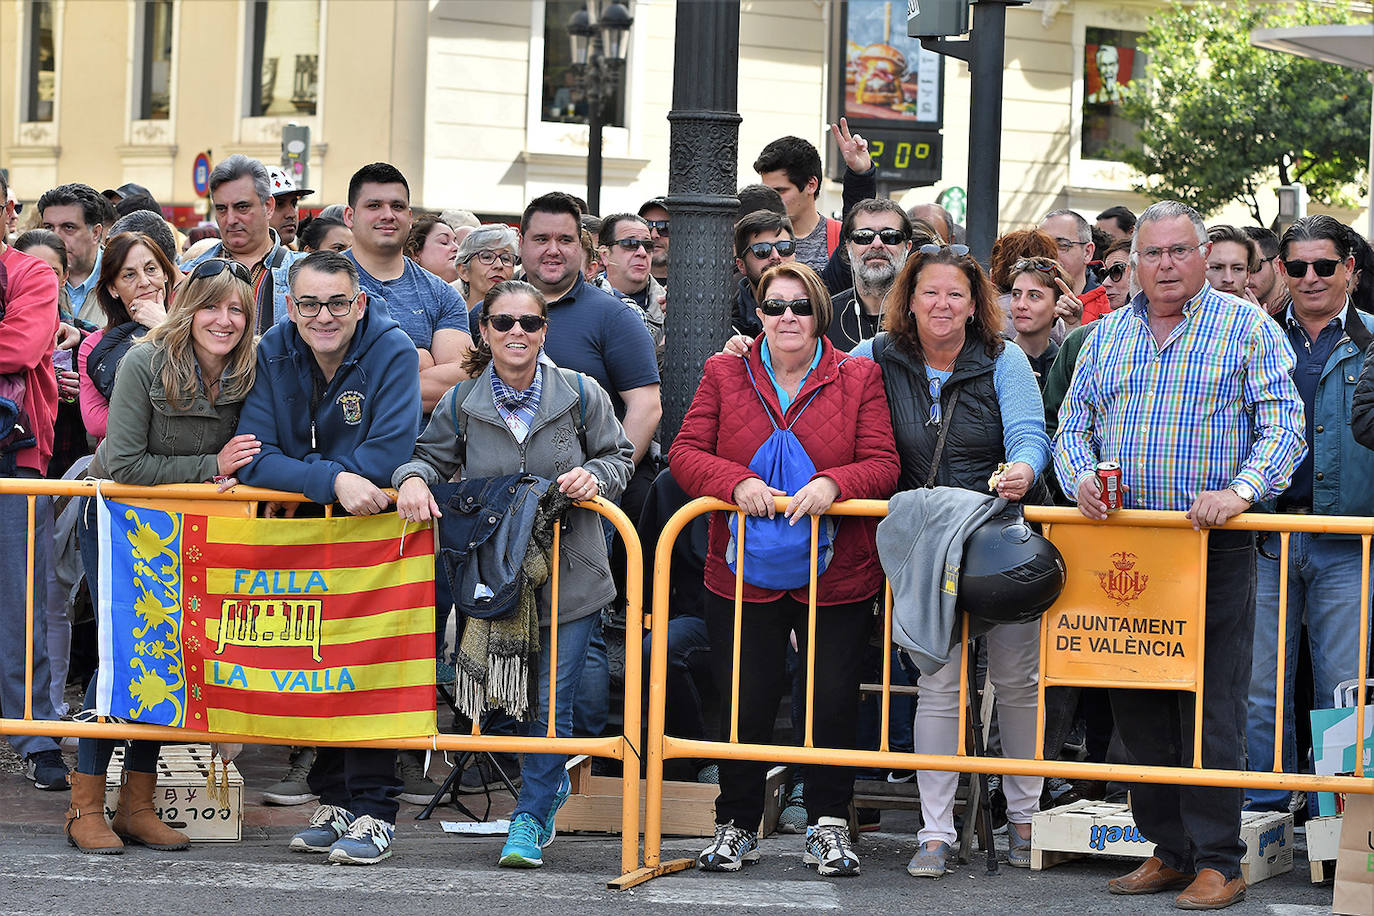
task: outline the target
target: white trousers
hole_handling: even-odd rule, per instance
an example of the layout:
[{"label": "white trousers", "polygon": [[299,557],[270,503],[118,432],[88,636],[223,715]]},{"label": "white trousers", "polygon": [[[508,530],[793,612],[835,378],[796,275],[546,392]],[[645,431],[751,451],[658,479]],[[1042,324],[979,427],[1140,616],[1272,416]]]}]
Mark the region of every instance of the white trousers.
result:
[{"label": "white trousers", "polygon": [[[997,625],[985,635],[988,653],[988,675],[995,688],[999,727],[1006,757],[1034,758],[1039,648],[1039,620],[1030,623]],[[917,753],[954,755],[957,747],[961,644],[956,646],[949,662],[933,675],[922,675],[918,680],[919,697],[914,723],[914,748]],[[918,833],[919,843],[938,840],[953,844],[956,838],[953,813],[959,773],[921,770],[917,775],[924,825]],[[1010,824],[1029,824],[1038,807],[1044,778],[1007,775],[1003,780]]]}]

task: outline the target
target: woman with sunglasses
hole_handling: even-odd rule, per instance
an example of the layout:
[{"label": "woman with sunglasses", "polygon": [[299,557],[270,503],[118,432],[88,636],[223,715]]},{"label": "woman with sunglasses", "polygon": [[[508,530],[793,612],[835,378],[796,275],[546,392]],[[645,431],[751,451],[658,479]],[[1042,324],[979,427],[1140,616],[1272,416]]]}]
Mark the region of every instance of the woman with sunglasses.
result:
[{"label": "woman with sunglasses", "polygon": [[1056,317],[1055,309],[1056,301],[1062,293],[1059,284],[1069,287],[1070,279],[1057,260],[1041,257],[1018,260],[1011,266],[1011,319],[1016,332],[1015,343],[1026,355],[1041,389],[1060,350],[1059,344],[1052,340],[1051,334]]},{"label": "woman with sunglasses", "polygon": [[[252,435],[235,435],[240,409],[255,377],[256,349],[253,336],[254,296],[245,279],[246,269],[232,261],[206,260],[184,280],[167,316],[122,361],[109,406],[109,433],[97,450],[88,475],[141,486],[218,481],[222,490],[236,483],[232,475],[258,452],[259,443]],[[116,741],[84,738],[79,741],[77,768],[72,772],[71,807],[66,814],[66,832],[70,843],[85,853],[120,854],[126,841],[161,850],[184,850],[190,843],[184,834],[160,822],[153,802],[160,742],[130,741],[124,761],[125,779],[112,825],[104,819],[106,772]],[[99,563],[94,546],[94,505],[84,500],[78,524],[84,563],[92,593],[96,592]],[[132,608],[117,605],[112,609],[118,621],[133,620]],[[86,699],[87,708],[93,707],[97,680],[92,678]]]},{"label": "woman with sunglasses", "polygon": [[174,283],[179,275],[160,247],[149,237],[139,233],[122,233],[109,239],[102,255],[100,278],[93,292],[107,320],[104,328],[88,336],[78,348],[79,402],[87,433],[100,442],[106,435],[108,409],[117,367],[131,345],[160,323],[165,316]]},{"label": "woman with sunglasses", "polygon": [[[836,499],[885,498],[893,493],[899,469],[881,377],[873,361],[846,357],[824,336],[833,318],[831,300],[820,277],[804,264],[788,262],[772,266],[758,279],[756,317],[764,329],[743,358],[726,353],[711,357],[669,456],[673,476],[691,497],[711,496],[733,503],[757,522],[744,521],[746,554],[752,531],[788,538],[788,550],[742,566],[738,736],[741,743],[770,743],[781,694],[790,682],[785,665],[791,632],[796,632],[798,657],[807,659],[809,642],[816,646],[811,715],[815,746],[855,747],[860,676],[873,618],[874,601],[884,583],[874,541],[877,519],[827,519],[821,525],[829,559],[816,577],[816,630],[809,629],[810,516],[823,516]],[[765,763],[720,760],[715,838],[697,859],[704,871],[735,871],[759,858],[756,836],[764,805]],[[855,776],[851,767],[807,767],[803,805],[809,817],[803,859],[822,875],[857,875],[861,866],[851,844],[847,820]],[[713,672],[722,698],[722,733],[730,734],[736,587],[733,514],[711,514],[705,572],[707,626]],[[807,458],[789,493],[780,474],[770,472],[768,451],[786,429]],[[786,513],[773,524],[777,496],[792,497]],[[789,566],[789,577],[776,576],[783,561]]]},{"label": "woman with sunglasses", "polygon": [[1132,272],[1130,260],[1130,239],[1122,239],[1114,242],[1108,247],[1103,257],[1103,268],[1101,274],[1101,283],[1107,294],[1107,307],[1105,311],[1097,312],[1086,308],[1082,320],[1085,325],[1106,313],[1122,307],[1129,301],[1132,287]]},{"label": "woman with sunglasses", "polygon": [[459,244],[456,256],[457,274],[463,295],[469,309],[470,332],[474,342],[480,339],[480,325],[481,305],[489,290],[497,284],[511,279],[519,260],[519,235],[513,227],[502,224],[487,224],[473,230]]},{"label": "woman with sunglasses", "polygon": [[[442,513],[428,487],[461,476],[465,479],[504,476],[517,470],[550,479],[572,500],[618,499],[633,472],[632,447],[614,414],[609,395],[591,378],[558,368],[540,357],[548,329],[546,300],[534,287],[522,281],[505,281],[482,291],[479,344],[470,351],[463,367],[472,380],[456,386],[441,398],[415,448],[413,459],[396,470],[397,510],[402,519],[424,522]],[[570,510],[560,540],[555,731],[560,738],[572,735],[572,711],[598,612],[615,596],[601,519],[589,510]],[[522,771],[523,782],[499,865],[530,868],[542,866],[542,849],[553,839],[555,815],[570,793],[565,754],[525,754]],[[525,736],[547,734],[550,663],[550,585],[544,586],[536,598],[540,624],[538,671],[529,674],[538,681],[538,703],[530,722],[521,723]],[[464,418],[462,438],[455,420],[460,412]]]},{"label": "woman with sunglasses", "polygon": [[[1002,336],[1003,316],[988,276],[964,246],[925,245],[911,255],[890,292],[882,333],[853,352],[873,357],[881,367],[901,463],[901,487],[958,486],[987,494],[992,480],[996,495],[1014,501],[1046,496],[1040,476],[1050,457],[1039,390],[1023,350],[1007,346]],[[1038,623],[996,625],[987,633],[989,677],[996,686],[1002,741],[1009,757],[1034,757],[1038,662]],[[922,670],[913,735],[916,753],[951,754],[956,750],[961,646],[956,641],[949,662],[935,671]],[[959,774],[921,770],[917,775],[923,815],[920,846],[907,868],[912,876],[943,876],[955,834],[952,810]],[[1037,810],[1042,779],[1008,775],[1002,782],[1008,805],[1009,864],[1029,868],[1031,815]]]}]

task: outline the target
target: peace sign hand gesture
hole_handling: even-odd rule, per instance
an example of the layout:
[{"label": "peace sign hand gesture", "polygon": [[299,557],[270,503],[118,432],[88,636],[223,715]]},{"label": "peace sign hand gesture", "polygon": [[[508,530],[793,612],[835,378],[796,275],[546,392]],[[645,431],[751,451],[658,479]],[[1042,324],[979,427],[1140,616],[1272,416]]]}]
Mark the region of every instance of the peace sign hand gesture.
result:
[{"label": "peace sign hand gesture", "polygon": [[848,168],[857,175],[871,170],[873,163],[868,151],[868,142],[860,134],[851,134],[846,119],[842,117],[838,125],[830,124],[831,133]]}]

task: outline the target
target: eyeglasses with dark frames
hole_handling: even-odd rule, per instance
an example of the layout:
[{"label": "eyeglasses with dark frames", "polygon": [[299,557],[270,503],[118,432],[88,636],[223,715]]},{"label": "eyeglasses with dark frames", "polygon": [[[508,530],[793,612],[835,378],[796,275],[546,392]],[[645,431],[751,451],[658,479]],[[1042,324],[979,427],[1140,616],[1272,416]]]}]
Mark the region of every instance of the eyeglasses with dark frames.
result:
[{"label": "eyeglasses with dark frames", "polygon": [[658,232],[660,236],[665,236],[669,235],[669,220],[665,219],[661,220],[644,220],[650,230]]},{"label": "eyeglasses with dark frames", "polygon": [[545,327],[547,323],[547,318],[540,315],[528,314],[517,316],[504,313],[500,313],[492,315],[486,315],[481,319],[499,333],[509,332],[518,323],[523,331],[531,334],[536,333]]},{"label": "eyeglasses with dark frames", "polygon": [[294,299],[295,309],[302,317],[311,318],[318,316],[322,309],[326,309],[330,315],[340,318],[347,316],[353,307],[358,297],[357,293],[349,297],[333,297],[327,300],[310,297]]},{"label": "eyeglasses with dark frames", "polygon": [[637,249],[641,248],[648,253],[652,253],[656,246],[655,242],[651,239],[623,238],[614,241],[614,245],[622,249],[632,253]]},{"label": "eyeglasses with dark frames", "polygon": [[251,274],[247,267],[235,260],[226,258],[210,258],[199,263],[188,273],[188,283],[195,280],[210,278],[218,275],[228,269],[235,277],[243,282],[251,285]]},{"label": "eyeglasses with dark frames", "polygon": [[811,316],[814,312],[813,306],[809,299],[803,298],[792,300],[769,298],[759,303],[759,307],[763,314],[770,317],[780,317],[790,308],[794,316],[801,317]]},{"label": "eyeglasses with dark frames", "polygon": [[1324,258],[1310,261],[1295,259],[1284,260],[1281,262],[1287,275],[1295,279],[1306,277],[1309,265],[1317,276],[1323,278],[1331,277],[1342,262],[1341,260]]},{"label": "eyeglasses with dark frames", "polygon": [[901,230],[894,228],[885,228],[878,230],[870,228],[852,229],[848,236],[849,241],[856,245],[863,246],[871,245],[877,238],[884,244],[890,246],[898,245],[909,240],[910,236]]},{"label": "eyeglasses with dark frames", "polygon": [[504,266],[511,267],[516,263],[516,256],[506,251],[497,251],[488,249],[476,252],[468,256],[463,263],[467,263],[475,258],[482,264],[489,266],[499,260]]},{"label": "eyeglasses with dark frames", "polygon": [[756,258],[761,260],[770,257],[772,251],[776,250],[780,256],[785,257],[792,255],[795,250],[795,241],[790,239],[783,239],[772,242],[756,242],[748,246],[747,250]]}]

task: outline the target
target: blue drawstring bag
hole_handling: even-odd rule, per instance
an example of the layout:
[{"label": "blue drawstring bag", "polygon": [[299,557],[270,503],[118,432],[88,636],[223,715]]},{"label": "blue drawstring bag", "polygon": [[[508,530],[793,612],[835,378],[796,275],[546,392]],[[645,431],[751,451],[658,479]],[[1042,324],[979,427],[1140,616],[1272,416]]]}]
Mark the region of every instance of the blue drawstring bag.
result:
[{"label": "blue drawstring bag", "polygon": [[[775,518],[745,516],[744,580],[748,585],[771,590],[791,590],[808,585],[811,529],[808,517],[792,525],[779,513]],[[787,427],[779,427],[758,389],[746,358],[745,367],[774,430],[751,458],[749,467],[768,485],[793,495],[813,478],[818,470],[791,429],[819,391],[814,391]],[[830,517],[821,517],[819,525],[816,576],[823,575],[832,559],[836,520]],[[729,540],[726,549],[726,562],[731,572],[737,572],[737,549],[738,513],[728,515]]]}]

